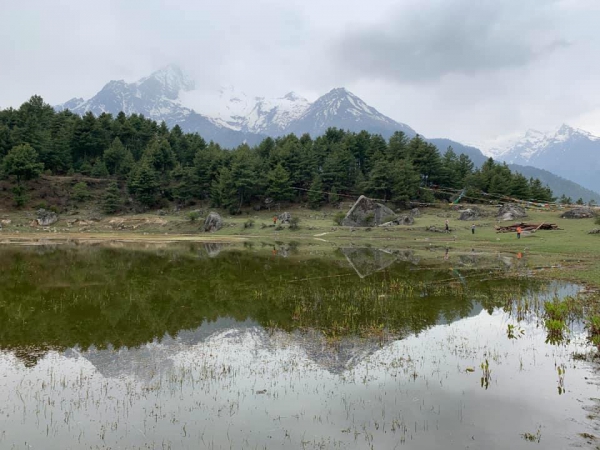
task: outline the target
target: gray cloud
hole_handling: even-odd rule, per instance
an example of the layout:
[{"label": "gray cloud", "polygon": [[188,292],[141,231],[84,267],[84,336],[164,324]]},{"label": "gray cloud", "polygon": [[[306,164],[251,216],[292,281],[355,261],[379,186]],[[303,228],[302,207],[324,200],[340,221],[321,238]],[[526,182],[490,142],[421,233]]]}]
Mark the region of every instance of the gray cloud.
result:
[{"label": "gray cloud", "polygon": [[556,2],[531,1],[444,0],[433,2],[420,2],[399,8],[384,22],[348,31],[335,42],[333,49],[336,63],[345,68],[355,77],[381,78],[399,82],[416,82],[436,80],[451,74],[469,74],[524,66],[566,45],[566,40],[555,31],[554,24],[556,17],[551,14]]},{"label": "gray cloud", "polygon": [[389,116],[406,123],[427,136],[441,136],[473,142],[530,128],[550,128],[565,121],[577,125],[577,117],[589,124],[597,123],[600,135],[600,61],[596,56],[600,50],[600,3],[596,0],[372,0],[365,2],[342,0],[224,0],[216,1],[192,0],[106,0],[98,3],[78,0],[31,0],[24,2],[0,0],[0,107],[17,106],[35,93],[54,105],[75,97],[91,97],[110,79],[134,81],[169,63],[178,63],[192,75],[201,91],[211,92],[223,85],[232,85],[249,95],[280,96],[292,90],[311,98],[343,85]]}]

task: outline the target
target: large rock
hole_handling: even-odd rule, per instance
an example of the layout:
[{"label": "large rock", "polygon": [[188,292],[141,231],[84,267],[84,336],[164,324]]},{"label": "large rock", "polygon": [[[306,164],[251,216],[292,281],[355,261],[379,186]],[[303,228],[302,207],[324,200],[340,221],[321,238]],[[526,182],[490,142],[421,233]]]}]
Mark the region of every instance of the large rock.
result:
[{"label": "large rock", "polygon": [[516,204],[511,203],[507,203],[502,206],[499,210],[497,215],[498,219],[507,221],[510,220],[514,220],[522,218],[527,217],[525,210],[520,206]]},{"label": "large rock", "polygon": [[473,207],[473,208],[466,209],[460,211],[460,216],[459,214],[458,220],[466,221],[470,221],[479,219],[481,216],[481,211],[477,208]]},{"label": "large rock", "polygon": [[39,209],[36,213],[38,218],[36,220],[38,225],[43,226],[48,226],[53,224],[58,221],[58,215],[54,212],[43,209]]},{"label": "large rock", "polygon": [[560,218],[575,219],[592,218],[596,216],[596,212],[592,209],[588,207],[581,207],[579,208],[575,208],[567,211],[562,214]]},{"label": "large rock", "polygon": [[223,227],[223,222],[221,217],[218,213],[214,212],[210,212],[208,216],[206,217],[204,225],[204,232],[214,232],[219,230]]},{"label": "large rock", "polygon": [[364,196],[360,196],[342,221],[343,226],[365,227],[376,226],[388,221],[392,218],[396,217],[396,215],[391,209]]},{"label": "large rock", "polygon": [[597,228],[592,230],[588,233],[591,234],[600,234],[600,229]]},{"label": "large rock", "polygon": [[403,215],[397,217],[393,220],[379,225],[381,227],[387,227],[401,225],[412,225],[414,224],[414,220],[413,216],[409,215]]},{"label": "large rock", "polygon": [[281,223],[287,223],[289,224],[291,220],[291,213],[287,212],[284,212],[278,215],[278,221]]}]

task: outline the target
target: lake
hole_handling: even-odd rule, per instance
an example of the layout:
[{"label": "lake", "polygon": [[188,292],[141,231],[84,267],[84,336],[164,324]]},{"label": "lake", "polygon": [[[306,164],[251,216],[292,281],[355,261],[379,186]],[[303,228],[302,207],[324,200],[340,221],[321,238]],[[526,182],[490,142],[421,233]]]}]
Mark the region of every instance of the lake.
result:
[{"label": "lake", "polygon": [[589,446],[596,428],[595,412],[598,387],[593,365],[576,356],[591,351],[583,324],[576,314],[569,316],[567,329],[553,335],[545,325],[544,303],[577,294],[578,286],[532,279],[526,259],[505,255],[456,254],[445,258],[442,250],[428,258],[409,250],[352,246],[330,250],[291,241],[238,246],[217,244],[155,245],[66,245],[4,246],[0,250],[0,449],[395,449],[510,449],[526,448],[562,449],[572,446]]}]

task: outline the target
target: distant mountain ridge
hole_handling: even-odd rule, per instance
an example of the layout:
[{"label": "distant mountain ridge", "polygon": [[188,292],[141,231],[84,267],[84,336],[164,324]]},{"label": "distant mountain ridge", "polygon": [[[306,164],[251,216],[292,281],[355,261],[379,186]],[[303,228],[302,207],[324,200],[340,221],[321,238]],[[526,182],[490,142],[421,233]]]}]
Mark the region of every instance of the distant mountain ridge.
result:
[{"label": "distant mountain ridge", "polygon": [[224,88],[219,91],[218,101],[219,106],[213,114],[202,114],[185,105],[186,93],[194,90],[194,83],[176,65],[169,65],[133,83],[128,83],[122,80],[109,82],[94,96],[87,100],[76,97],[54,108],[59,111],[66,109],[78,114],[83,114],[89,111],[97,115],[108,113],[115,115],[122,111],[126,114],[138,113],[160,122],[165,121],[169,126],[180,125],[184,131],[200,133],[204,137],[228,147],[236,146],[243,142],[254,144],[268,136],[279,136],[291,133],[301,134],[306,133],[316,136],[322,134],[331,126],[353,131],[366,130],[381,134],[388,139],[395,131],[404,131],[410,138],[416,134],[413,129],[384,115],[344,88],[335,88],[312,103],[292,91],[280,98],[250,97],[231,88]]},{"label": "distant mountain ridge", "polygon": [[[66,109],[81,115],[90,112],[96,115],[109,112],[115,116],[122,111],[126,114],[139,114],[170,126],[180,125],[184,132],[197,132],[208,141],[214,141],[226,148],[233,148],[245,142],[251,145],[259,144],[266,136],[276,137],[292,133],[299,135],[307,133],[314,137],[322,135],[330,126],[356,132],[364,130],[380,134],[387,139],[396,131],[402,131],[410,138],[418,133],[407,125],[396,121],[384,115],[345,88],[335,88],[311,103],[292,91],[279,98],[251,97],[230,87],[221,89],[207,106],[215,109],[209,114],[199,113],[186,105],[195,88],[194,82],[177,66],[169,65],[133,83],[128,83],[122,80],[109,82],[94,96],[87,100],[76,97],[54,108],[59,111]],[[563,149],[573,136],[581,136],[578,142],[589,143],[600,156],[600,139],[563,127],[553,139],[542,138],[540,134],[530,133],[528,139],[501,153],[499,159],[518,165],[513,167],[519,172],[533,174],[536,170],[533,165],[561,175],[566,178],[585,181],[586,186],[595,186],[600,192],[600,182],[594,182],[594,173],[585,176],[566,169],[558,157],[558,164],[544,164],[541,155],[548,154],[548,149],[561,143]],[[544,180],[557,195],[564,194],[573,198],[595,199],[600,202],[600,196],[575,184],[546,172],[540,175],[530,175]],[[456,153],[468,155],[478,167],[488,158],[477,148],[464,145],[448,139],[437,138],[427,140],[437,146],[442,153],[451,145]],[[600,161],[591,166],[600,166]]]},{"label": "distant mountain ridge", "polygon": [[[563,194],[574,201],[580,198],[587,202],[593,200],[600,204],[600,194],[592,190],[586,188],[570,180],[543,169],[524,164],[512,164],[507,164],[511,170],[515,172],[519,172],[527,178],[538,178],[544,184],[549,186],[552,190],[555,196],[560,196]],[[472,160],[476,167],[479,167],[490,157],[483,154],[482,151],[475,147],[466,145],[447,139],[434,138],[427,140],[437,146],[442,154],[450,145],[457,154],[465,154]]]},{"label": "distant mountain ridge", "polygon": [[503,148],[493,150],[496,158],[508,163],[533,166],[555,173],[565,178],[573,180],[589,189],[600,191],[600,179],[597,175],[600,171],[600,138],[586,131],[574,128],[564,124],[554,132],[545,133],[535,130],[528,130],[523,137],[509,143]]}]

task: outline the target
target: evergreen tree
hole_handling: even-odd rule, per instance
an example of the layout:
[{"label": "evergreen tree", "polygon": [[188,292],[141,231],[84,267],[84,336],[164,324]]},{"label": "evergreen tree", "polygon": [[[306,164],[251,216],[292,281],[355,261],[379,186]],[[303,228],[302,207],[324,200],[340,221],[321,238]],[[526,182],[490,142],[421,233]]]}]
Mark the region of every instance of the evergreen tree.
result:
[{"label": "evergreen tree", "polygon": [[148,163],[152,165],[154,169],[157,173],[164,174],[168,171],[174,168],[176,160],[168,140],[161,138],[159,139],[155,139],[150,142],[144,153],[143,157]]},{"label": "evergreen tree", "polygon": [[[124,175],[122,166],[125,161],[127,157],[127,150],[118,137],[116,137],[108,148],[104,152],[103,159],[106,165],[108,172],[112,175],[120,174]],[[131,160],[127,163],[129,164],[133,161],[133,157],[131,155]],[[130,165],[129,170],[132,169]],[[129,156],[131,154],[129,151]]]},{"label": "evergreen tree", "polygon": [[312,209],[318,209],[322,204],[324,200],[323,185],[322,180],[319,174],[314,174],[309,190],[308,196],[308,200],[310,205]]},{"label": "evergreen tree", "polygon": [[22,180],[28,180],[36,178],[40,176],[44,168],[43,163],[38,162],[38,155],[34,148],[28,144],[22,144],[13,147],[5,157],[3,161],[3,170],[8,175],[14,175],[17,180],[17,184],[20,185]]},{"label": "evergreen tree", "polygon": [[333,205],[334,205],[340,202],[340,197],[335,186],[333,186],[330,190],[328,197],[328,202]]},{"label": "evergreen tree", "polygon": [[230,170],[226,167],[221,168],[218,178],[213,183],[211,194],[211,199],[214,206],[226,208],[232,213],[237,212],[237,204],[238,194],[235,183]]},{"label": "evergreen tree", "polygon": [[467,177],[473,173],[474,164],[467,155],[461,153],[458,157],[458,162],[456,168],[457,173],[460,186],[463,187]]},{"label": "evergreen tree", "polygon": [[498,174],[493,174],[490,182],[490,186],[488,192],[492,194],[504,196],[509,194],[511,189],[510,180],[507,179]]},{"label": "evergreen tree", "polygon": [[442,165],[439,153],[436,147],[432,144],[428,143],[417,137],[418,146],[413,146],[409,152],[414,169],[418,172],[421,177],[421,179],[425,184],[438,183],[440,178]]},{"label": "evergreen tree", "polygon": [[91,196],[87,184],[84,182],[78,182],[80,183],[76,183],[73,187],[72,193],[72,197],[77,201],[83,201],[87,200],[92,197]]},{"label": "evergreen tree", "polygon": [[379,155],[374,156],[374,162],[367,181],[365,183],[365,191],[369,196],[385,200],[390,198],[397,177],[394,172],[390,168],[390,163],[385,159],[383,155],[379,154]]},{"label": "evergreen tree", "polygon": [[527,179],[521,173],[516,173],[513,177],[510,192],[511,196],[524,200],[528,200],[530,198],[531,194],[529,183]]},{"label": "evergreen tree", "polygon": [[562,194],[559,200],[559,203],[562,204],[570,204],[572,203],[572,199],[569,197],[565,196],[565,194]]},{"label": "evergreen tree", "polygon": [[282,201],[291,200],[294,196],[292,189],[289,174],[280,163],[275,168],[268,173],[268,182],[267,195],[277,201]]},{"label": "evergreen tree", "polygon": [[81,165],[79,170],[81,174],[86,175],[90,175],[92,171],[92,166],[88,160],[85,160]]},{"label": "evergreen tree", "polygon": [[107,214],[113,214],[119,210],[121,206],[121,197],[119,189],[117,183],[113,181],[108,186],[104,193],[102,203],[102,207],[103,211]]},{"label": "evergreen tree", "polygon": [[387,156],[389,161],[396,161],[401,159],[405,159],[409,158],[409,152],[408,145],[409,141],[407,137],[404,132],[400,131],[396,131],[390,138],[387,148]]},{"label": "evergreen tree", "polygon": [[540,202],[551,202],[555,199],[553,199],[551,190],[547,186],[543,186],[539,179],[530,179],[530,184],[531,196],[533,200]]},{"label": "evergreen tree", "polygon": [[234,152],[231,168],[231,174],[237,195],[238,203],[237,212],[243,206],[244,202],[250,199],[257,181],[256,174],[256,165],[252,154],[250,150],[247,146],[242,146]]},{"label": "evergreen tree", "polygon": [[91,176],[95,178],[105,178],[109,176],[109,173],[107,169],[106,165],[104,161],[100,159],[96,161],[96,162],[92,168],[91,172]]},{"label": "evergreen tree", "polygon": [[152,164],[148,160],[143,160],[138,164],[137,164],[132,173],[129,184],[129,189],[144,206],[152,206],[156,203],[160,185],[158,180],[158,176]]},{"label": "evergreen tree", "polygon": [[416,197],[419,191],[419,175],[414,169],[409,161],[405,160],[399,160],[393,165],[394,181],[392,189],[392,201],[398,204],[405,203]]},{"label": "evergreen tree", "polygon": [[438,182],[443,187],[448,187],[456,189],[462,187],[462,182],[458,170],[458,164],[459,162],[458,157],[451,147],[448,147],[442,158],[442,165]]},{"label": "evergreen tree", "polygon": [[193,167],[187,167],[183,168],[179,165],[172,171],[171,178],[175,181],[175,185],[173,188],[174,198],[182,204],[186,204],[194,198],[199,198],[197,178],[196,173]]}]

